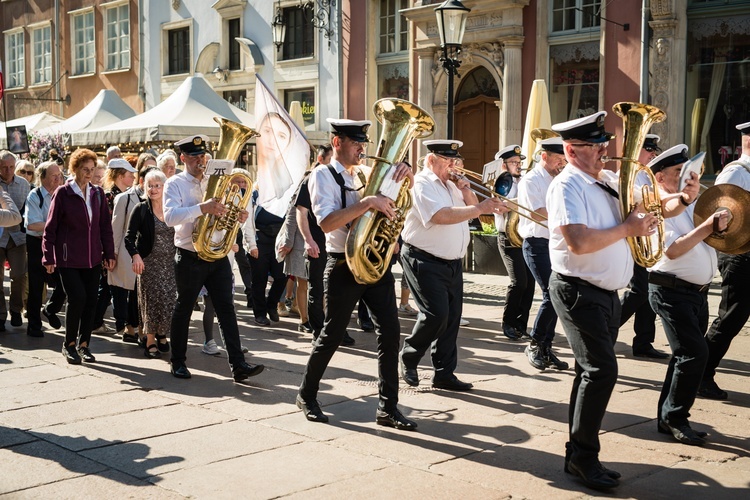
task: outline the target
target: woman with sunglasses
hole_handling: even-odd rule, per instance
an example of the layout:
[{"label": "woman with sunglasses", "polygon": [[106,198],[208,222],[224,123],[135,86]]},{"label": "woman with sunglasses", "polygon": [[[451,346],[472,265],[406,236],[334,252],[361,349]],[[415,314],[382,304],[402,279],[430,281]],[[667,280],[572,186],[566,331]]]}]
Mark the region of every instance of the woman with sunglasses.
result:
[{"label": "woman with sunglasses", "polygon": [[26,160],[20,160],[16,163],[15,170],[15,174],[24,178],[28,181],[30,186],[35,186],[35,172],[34,167],[32,163]]}]

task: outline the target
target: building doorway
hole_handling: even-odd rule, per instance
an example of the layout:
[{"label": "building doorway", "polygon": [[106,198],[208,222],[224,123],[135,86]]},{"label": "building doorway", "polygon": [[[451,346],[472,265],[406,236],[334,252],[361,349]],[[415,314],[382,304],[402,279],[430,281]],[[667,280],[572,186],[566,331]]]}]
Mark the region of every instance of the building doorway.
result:
[{"label": "building doorway", "polygon": [[488,69],[482,67],[478,67],[463,77],[457,93],[454,117],[455,121],[455,132],[454,137],[464,143],[461,149],[466,168],[481,174],[483,165],[494,159],[494,155],[499,149],[499,109],[496,103],[500,100],[500,92],[496,81]]}]

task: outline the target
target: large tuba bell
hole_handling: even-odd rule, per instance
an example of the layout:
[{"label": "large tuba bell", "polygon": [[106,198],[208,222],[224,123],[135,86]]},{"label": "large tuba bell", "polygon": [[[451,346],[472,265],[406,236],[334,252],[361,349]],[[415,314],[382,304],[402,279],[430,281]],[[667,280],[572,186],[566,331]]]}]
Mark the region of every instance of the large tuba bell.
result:
[{"label": "large tuba bell", "polygon": [[[402,229],[407,212],[412,204],[408,181],[403,181],[395,203],[396,218],[389,220],[383,213],[373,210],[369,210],[353,222],[348,234],[345,249],[346,261],[356,281],[361,284],[373,284],[380,280],[388,268],[393,254],[395,244]],[[369,178],[363,196],[377,195],[391,166],[404,158],[413,139],[428,137],[433,133],[435,122],[428,113],[409,101],[393,98],[377,100],[372,107],[376,117],[383,127]]]},{"label": "large tuba bell", "polygon": [[651,187],[646,185],[642,186],[643,209],[655,215],[659,221],[657,234],[652,235],[626,238],[635,262],[642,267],[651,267],[662,257],[664,238],[664,225],[661,207],[661,201],[654,176],[650,169],[639,162],[638,158],[647,134],[653,124],[663,121],[666,117],[665,113],[657,107],[641,103],[621,102],[614,105],[612,110],[624,120],[623,157],[607,159],[621,161],[619,180],[620,207],[623,220],[630,214],[635,207],[634,197],[635,181],[639,172],[644,172],[650,181]]},{"label": "large tuba bell", "polygon": [[[201,215],[195,223],[192,238],[197,254],[201,259],[211,262],[221,259],[227,255],[236,241],[237,233],[239,229],[239,213],[246,208],[251,198],[253,182],[251,177],[245,171],[233,174],[209,176],[208,184],[203,199],[205,201],[215,198],[227,208],[227,212],[221,217],[208,214]],[[215,121],[220,124],[220,138],[216,155],[216,159],[236,159],[244,146],[251,137],[260,135],[254,130],[238,123],[222,118],[214,117]],[[231,182],[238,177],[244,177],[248,184],[244,195],[236,184]]]}]

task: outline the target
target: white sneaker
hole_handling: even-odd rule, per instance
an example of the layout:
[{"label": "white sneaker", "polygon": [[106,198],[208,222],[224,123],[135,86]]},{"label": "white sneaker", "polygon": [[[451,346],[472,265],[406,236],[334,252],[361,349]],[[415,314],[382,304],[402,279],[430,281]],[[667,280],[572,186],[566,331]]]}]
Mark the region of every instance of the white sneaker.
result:
[{"label": "white sneaker", "polygon": [[460,322],[460,326],[466,326],[470,324],[470,321],[461,317]]},{"label": "white sneaker", "polygon": [[110,332],[110,331],[106,324],[103,323],[99,328],[93,330],[92,333],[97,334],[106,334]]},{"label": "white sneaker", "polygon": [[220,350],[215,341],[213,339],[203,344],[202,351],[204,354],[211,355],[218,355],[220,354]]},{"label": "white sneaker", "polygon": [[408,304],[403,304],[399,305],[398,310],[399,313],[405,314],[410,316],[414,316],[418,315],[418,311],[413,308],[407,303]]},{"label": "white sneaker", "polygon": [[279,303],[277,309],[277,310],[279,317],[287,317],[291,316],[289,311],[284,303]]}]

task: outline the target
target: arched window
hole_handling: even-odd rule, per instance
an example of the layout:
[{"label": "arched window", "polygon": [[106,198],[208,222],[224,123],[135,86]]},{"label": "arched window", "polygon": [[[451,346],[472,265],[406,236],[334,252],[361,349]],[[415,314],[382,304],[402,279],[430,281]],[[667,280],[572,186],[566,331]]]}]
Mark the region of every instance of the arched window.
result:
[{"label": "arched window", "polygon": [[461,78],[461,82],[455,101],[457,103],[479,96],[485,96],[499,99],[500,95],[496,80],[492,75],[489,70],[480,66]]}]

